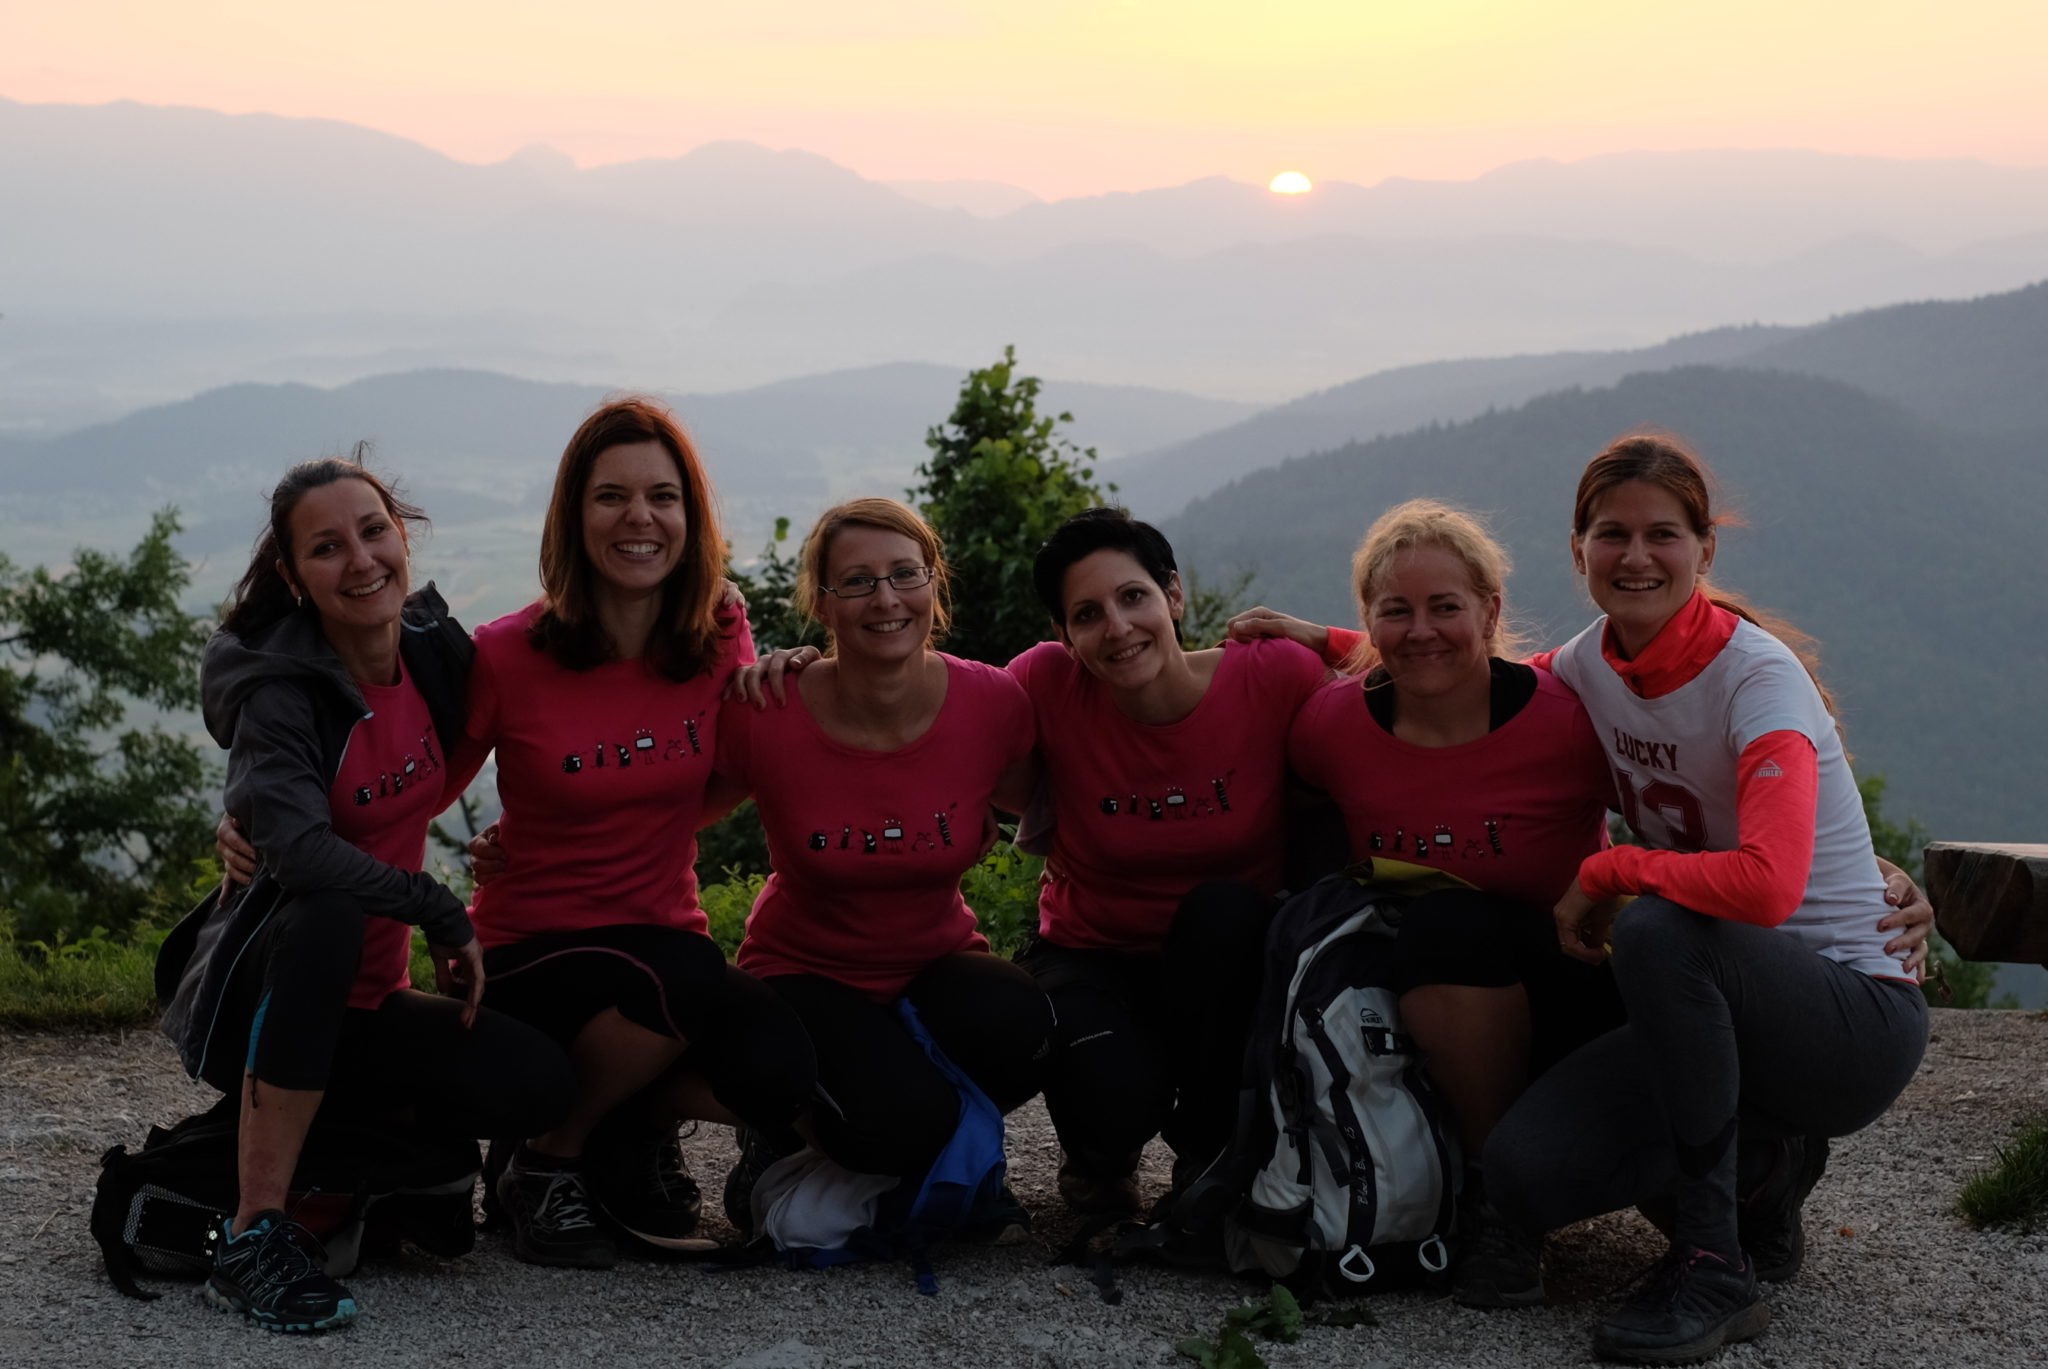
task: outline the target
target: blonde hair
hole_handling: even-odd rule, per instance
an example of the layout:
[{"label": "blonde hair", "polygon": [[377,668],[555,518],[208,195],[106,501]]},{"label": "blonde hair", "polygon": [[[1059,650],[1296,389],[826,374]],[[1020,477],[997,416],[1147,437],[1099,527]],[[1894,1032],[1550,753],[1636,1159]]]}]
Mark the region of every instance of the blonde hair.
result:
[{"label": "blonde hair", "polygon": [[1414,548],[1437,548],[1460,560],[1481,598],[1500,597],[1502,610],[1485,642],[1488,655],[1514,658],[1526,654],[1527,644],[1507,615],[1505,586],[1512,569],[1512,558],[1476,516],[1436,500],[1416,499],[1398,505],[1375,519],[1355,552],[1352,564],[1352,582],[1361,624],[1367,634],[1342,668],[1348,673],[1364,674],[1379,663],[1379,654],[1370,637],[1371,603],[1384,583],[1397,556]]},{"label": "blonde hair", "polygon": [[950,573],[944,555],[943,540],[932,526],[906,505],[887,498],[872,497],[850,500],[827,510],[819,518],[802,543],[792,605],[810,620],[822,623],[820,600],[831,544],[840,532],[849,527],[865,527],[900,534],[916,543],[925,564],[932,569],[933,619],[927,646],[941,642],[950,623]]}]

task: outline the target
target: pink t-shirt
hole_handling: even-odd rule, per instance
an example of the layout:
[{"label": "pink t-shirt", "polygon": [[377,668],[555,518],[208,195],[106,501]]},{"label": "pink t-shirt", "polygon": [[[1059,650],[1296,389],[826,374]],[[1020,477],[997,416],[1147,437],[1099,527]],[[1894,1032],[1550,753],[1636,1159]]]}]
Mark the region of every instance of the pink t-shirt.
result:
[{"label": "pink t-shirt", "polygon": [[825,734],[793,684],[784,707],[732,705],[721,714],[720,771],[753,790],[764,823],[773,869],[750,914],[737,962],[755,975],[808,974],[834,979],[885,1001],[897,997],[916,974],[942,955],[988,947],[959,889],[959,878],[976,863],[994,787],[1003,770],[1029,753],[1032,739],[1029,702],[1008,674],[985,665],[946,656],[947,692],[937,717],[925,733],[900,750],[881,752],[846,746]]},{"label": "pink t-shirt", "polygon": [[708,923],[698,904],[695,872],[696,832],[716,752],[720,696],[737,663],[753,659],[752,638],[742,615],[727,632],[722,657],[711,670],[683,683],[664,679],[635,657],[584,671],[569,670],[529,644],[526,633],[541,611],[537,603],[478,629],[466,728],[475,740],[495,746],[507,871],[477,892],[471,915],[486,949],[540,933],[644,922],[704,933]]},{"label": "pink t-shirt", "polygon": [[1583,858],[1607,845],[1606,817],[1613,785],[1602,749],[1577,698],[1549,672],[1537,670],[1537,691],[1503,727],[1473,741],[1451,747],[1422,747],[1398,739],[1372,719],[1359,678],[1341,678],[1322,689],[1298,717],[1288,742],[1293,766],[1304,781],[1329,793],[1344,815],[1354,857],[1377,855],[1439,867],[1485,890],[1550,909],[1569,887]]},{"label": "pink t-shirt", "polygon": [[1288,640],[1229,644],[1201,701],[1185,719],[1164,726],[1137,723],[1118,711],[1108,691],[1057,643],[1043,643],[1019,655],[1008,667],[1029,693],[1057,823],[1040,898],[1040,934],[1060,946],[1147,952],[1161,948],[1181,899],[1201,882],[1231,880],[1273,893],[1283,880],[1286,741],[1289,725],[1324,678],[1325,666],[1314,653]]},{"label": "pink t-shirt", "polygon": [[[389,866],[415,874],[423,868],[428,825],[444,805],[445,757],[426,702],[401,666],[401,679],[393,686],[359,684],[368,716],[358,721],[351,733],[329,797],[332,831],[339,837]],[[373,915],[366,918],[362,958],[348,1000],[349,1007],[375,1009],[392,993],[408,986],[412,925],[397,919]]]}]

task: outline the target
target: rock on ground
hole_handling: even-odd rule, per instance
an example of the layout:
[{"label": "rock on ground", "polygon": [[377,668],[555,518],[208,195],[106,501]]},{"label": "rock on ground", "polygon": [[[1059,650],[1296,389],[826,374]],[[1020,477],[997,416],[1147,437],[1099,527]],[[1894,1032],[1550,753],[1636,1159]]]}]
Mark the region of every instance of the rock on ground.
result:
[{"label": "rock on ground", "polygon": [[[323,1337],[273,1337],[203,1305],[191,1284],[158,1284],[166,1296],[150,1304],[122,1298],[107,1282],[85,1225],[100,1153],[212,1101],[210,1091],[181,1077],[163,1040],[151,1034],[0,1034],[0,1365],[242,1365],[731,1366],[735,1369],[874,1369],[934,1365],[1037,1369],[1183,1365],[1172,1346],[1189,1335],[1213,1336],[1226,1308],[1264,1291],[1232,1279],[1151,1268],[1127,1270],[1121,1304],[1101,1302],[1082,1271],[1047,1266],[1071,1226],[1053,1190],[1059,1151],[1037,1103],[1012,1120],[1013,1185],[1038,1222],[1030,1243],[1007,1249],[940,1248],[938,1296],[920,1297],[905,1266],[875,1263],[810,1274],[771,1269],[714,1273],[695,1265],[629,1261],[608,1274],[521,1266],[492,1235],[461,1261],[410,1257],[365,1268],[350,1281],[365,1311],[355,1328]],[[1806,1212],[1811,1254],[1798,1280],[1771,1293],[1776,1321],[1763,1337],[1726,1355],[1729,1366],[2048,1364],[2048,1231],[2026,1236],[1972,1231],[1950,1212],[1957,1191],[2024,1117],[2048,1112],[2048,1021],[2029,1013],[1937,1012],[1927,1061],[1899,1105],[1865,1133],[1842,1141]],[[1482,1314],[1424,1294],[1385,1294],[1368,1302],[1378,1326],[1309,1331],[1298,1344],[1263,1346],[1273,1366],[1584,1364],[1592,1326],[1659,1247],[1655,1234],[1633,1214],[1619,1214],[1554,1235],[1547,1255],[1556,1306],[1524,1312]],[[686,1144],[712,1201],[732,1153],[727,1132],[709,1127]],[[1163,1188],[1165,1157],[1153,1148],[1146,1175]]]}]

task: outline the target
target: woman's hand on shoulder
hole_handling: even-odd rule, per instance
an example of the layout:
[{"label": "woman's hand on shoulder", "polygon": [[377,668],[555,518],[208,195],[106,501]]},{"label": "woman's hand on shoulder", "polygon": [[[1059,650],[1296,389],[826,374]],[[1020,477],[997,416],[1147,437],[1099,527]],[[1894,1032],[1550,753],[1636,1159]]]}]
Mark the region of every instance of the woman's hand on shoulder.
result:
[{"label": "woman's hand on shoulder", "polygon": [[473,880],[479,888],[506,874],[509,865],[509,855],[502,844],[500,823],[492,823],[468,842]]},{"label": "woman's hand on shoulder", "polygon": [[1887,956],[1904,956],[1902,964],[1906,972],[1917,978],[1923,975],[1929,951],[1929,936],[1933,928],[1934,911],[1927,897],[1909,874],[1879,857],[1878,862],[1885,885],[1885,899],[1895,910],[1879,921],[1878,930],[1897,933],[1883,947]]},{"label": "woman's hand on shoulder", "polygon": [[786,704],[787,676],[821,659],[823,652],[815,646],[806,645],[795,648],[779,648],[753,663],[736,669],[723,695],[728,700],[743,699],[758,708],[765,708],[770,693],[778,705]]},{"label": "woman's hand on shoulder", "polygon": [[231,815],[223,813],[216,828],[216,850],[222,864],[225,891],[239,885],[246,885],[252,881],[260,863],[258,853],[242,834],[237,820]]},{"label": "woman's hand on shoulder", "polygon": [[1308,622],[1262,606],[1257,606],[1234,615],[1228,622],[1228,641],[1248,642],[1266,638],[1282,638],[1296,642],[1321,656],[1327,652],[1329,635],[1327,626]]}]

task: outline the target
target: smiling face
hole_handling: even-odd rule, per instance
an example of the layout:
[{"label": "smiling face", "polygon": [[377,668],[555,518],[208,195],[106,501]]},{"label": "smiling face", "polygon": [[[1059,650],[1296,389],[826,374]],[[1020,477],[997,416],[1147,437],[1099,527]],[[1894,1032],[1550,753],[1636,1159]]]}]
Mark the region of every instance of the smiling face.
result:
[{"label": "smiling face", "polygon": [[1699,579],[1712,565],[1715,546],[1712,529],[1702,538],[1677,495],[1660,485],[1634,479],[1615,486],[1593,503],[1584,531],[1572,539],[1575,568],[1586,577],[1591,598],[1608,617],[1622,651],[1633,658],[1691,598]]},{"label": "smiling face", "polygon": [[294,591],[308,598],[329,627],[354,632],[382,628],[396,621],[410,588],[407,537],[375,488],[362,479],[343,478],[307,491],[293,507],[289,519],[291,548],[288,560],[280,560],[277,569]]},{"label": "smiling face", "polygon": [[1499,594],[1483,594],[1474,583],[1470,569],[1456,554],[1438,546],[1416,545],[1396,554],[1376,583],[1365,607],[1367,628],[1382,663],[1401,696],[1433,697],[1488,679],[1489,644],[1499,624],[1502,602]]},{"label": "smiling face", "polygon": [[1174,627],[1184,605],[1177,575],[1163,589],[1129,552],[1104,548],[1075,561],[1064,573],[1062,595],[1065,623],[1059,627],[1061,641],[1084,668],[1114,689],[1137,690],[1152,682],[1181,650]]},{"label": "smiling face", "polygon": [[683,555],[689,530],[676,460],[658,441],[645,441],[608,447],[596,456],[582,500],[583,551],[602,586],[615,593],[635,597],[658,592]]},{"label": "smiling face", "polygon": [[903,533],[861,524],[841,526],[825,550],[822,588],[836,588],[853,576],[875,577],[874,592],[850,598],[826,592],[818,595],[818,614],[842,660],[854,659],[895,663],[923,651],[932,632],[936,594],[933,581],[911,589],[897,589],[886,578],[895,571],[928,565],[919,543]]}]

